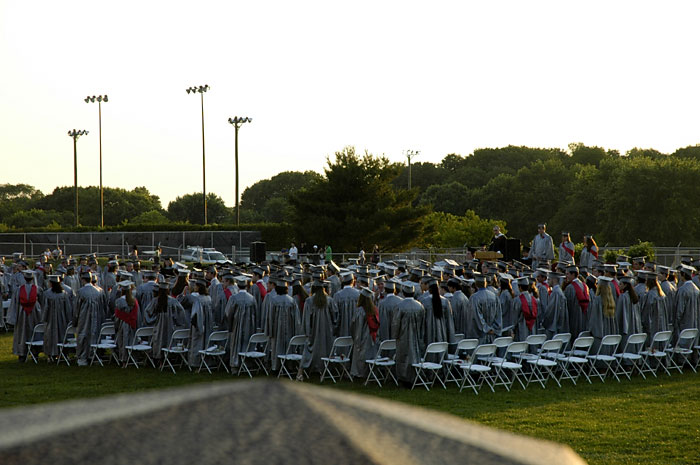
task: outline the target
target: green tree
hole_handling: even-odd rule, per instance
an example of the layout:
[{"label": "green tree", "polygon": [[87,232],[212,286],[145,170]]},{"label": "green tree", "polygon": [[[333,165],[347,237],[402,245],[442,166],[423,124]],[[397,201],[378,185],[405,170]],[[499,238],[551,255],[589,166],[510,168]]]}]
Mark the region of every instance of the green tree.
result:
[{"label": "green tree", "polygon": [[299,242],[322,244],[331,244],[335,251],[355,251],[363,242],[368,249],[375,242],[385,250],[403,249],[417,243],[420,239],[425,215],[430,211],[427,207],[412,207],[416,194],[416,190],[393,189],[392,182],[398,174],[398,167],[384,157],[377,157],[367,153],[362,156],[358,155],[353,147],[346,147],[342,152],[336,152],[334,160],[327,159],[324,177],[289,197],[294,213],[294,225]]},{"label": "green tree", "polygon": [[15,213],[21,210],[29,210],[35,202],[43,196],[43,193],[32,186],[25,184],[0,184],[0,221],[7,222],[7,219]]},{"label": "green tree", "polygon": [[645,157],[653,159],[657,159],[662,158],[668,156],[654,149],[641,149],[636,147],[626,152],[626,156],[629,158],[634,158]]},{"label": "green tree", "polygon": [[426,228],[430,232],[422,237],[420,244],[424,247],[453,248],[462,247],[466,245],[475,246],[490,242],[494,225],[499,225],[505,234],[505,222],[496,220],[482,219],[473,210],[467,210],[463,216],[459,216],[441,212],[433,212],[428,215],[425,222]]},{"label": "green tree", "polygon": [[248,187],[243,191],[240,204],[242,209],[252,210],[261,212],[265,210],[266,203],[273,198],[280,198],[287,200],[288,196],[313,183],[321,179],[321,175],[314,171],[297,172],[295,171],[286,171],[278,174],[269,179],[261,180]]},{"label": "green tree", "polygon": [[[425,191],[428,187],[444,182],[446,173],[442,167],[433,163],[427,162],[413,162],[411,165],[411,184],[412,188],[416,188],[421,192]],[[398,164],[400,170],[393,182],[394,186],[399,189],[408,189],[408,166],[405,164]]]},{"label": "green tree", "polygon": [[434,211],[450,213],[457,216],[469,208],[469,198],[470,190],[465,186],[455,181],[447,184],[436,184],[429,187],[421,197],[421,204],[426,204],[431,205]]},{"label": "green tree", "polygon": [[612,150],[607,151],[603,148],[595,146],[586,146],[585,144],[578,142],[580,143],[573,143],[569,144],[569,149],[571,153],[571,163],[576,164],[599,166],[604,159],[612,157],[619,157],[619,152]]},{"label": "green tree", "polygon": [[54,228],[65,227],[69,227],[73,222],[74,218],[72,213],[68,212],[59,212],[52,210],[47,210],[31,209],[18,211],[9,217],[6,222],[7,225],[16,228],[44,227],[51,226]]},{"label": "green tree", "polygon": [[160,211],[156,210],[150,210],[150,211],[142,213],[133,218],[129,222],[130,224],[145,225],[155,225],[166,224],[170,223],[169,219]]},{"label": "green tree", "polygon": [[[203,198],[201,193],[191,193],[178,197],[173,201],[168,204],[167,213],[167,217],[174,222],[188,222],[194,224],[204,224]],[[211,192],[207,194],[207,215],[208,223],[212,224],[219,223],[231,223],[232,211],[227,207],[219,196]]]}]

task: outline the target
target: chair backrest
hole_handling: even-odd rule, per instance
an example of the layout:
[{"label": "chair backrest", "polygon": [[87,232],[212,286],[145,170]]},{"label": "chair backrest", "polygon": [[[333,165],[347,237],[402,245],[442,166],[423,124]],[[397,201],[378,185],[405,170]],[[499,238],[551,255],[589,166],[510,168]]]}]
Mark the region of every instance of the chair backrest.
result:
[{"label": "chair backrest", "polygon": [[622,337],[621,335],[607,335],[602,338],[600,343],[600,347],[598,349],[598,354],[601,354],[602,349],[605,347],[611,347],[614,354],[621,341]]},{"label": "chair backrest", "polygon": [[394,339],[389,339],[381,342],[379,347],[377,351],[377,357],[380,357],[380,354],[386,351],[389,351],[396,350],[396,340]]},{"label": "chair backrest", "polygon": [[498,348],[507,347],[511,342],[512,344],[513,338],[510,336],[501,336],[503,337],[498,337],[493,340],[493,344],[497,346]]},{"label": "chair backrest", "polygon": [[[218,342],[223,341],[228,342],[229,338],[229,335],[228,331],[215,331],[210,334],[209,339],[209,345],[214,342]],[[251,339],[255,336],[263,333],[257,333],[252,336],[251,335]]]},{"label": "chair backrest", "polygon": [[473,354],[472,360],[476,360],[478,356],[479,357],[485,357],[489,358],[495,355],[498,348],[495,344],[483,344],[476,347]]},{"label": "chair backrest", "polygon": [[297,353],[295,352],[301,347],[305,346],[308,342],[308,336],[304,335],[295,335],[290,339],[287,350],[287,354]]},{"label": "chair backrest", "polygon": [[625,349],[623,352],[627,352],[627,347],[631,345],[635,345],[642,344],[646,341],[647,337],[647,333],[637,333],[629,336],[626,342]]},{"label": "chair backrest", "polygon": [[559,352],[563,345],[563,341],[560,339],[553,339],[544,342],[541,347],[541,354],[548,352]]},{"label": "chair backrest", "polygon": [[564,347],[565,346],[570,342],[572,336],[571,333],[558,333],[553,336],[552,339],[558,339],[562,341]]},{"label": "chair backrest", "polygon": [[531,335],[526,338],[526,342],[530,345],[533,345],[538,346],[543,344],[546,340],[547,336],[543,334],[538,334],[536,335]]},{"label": "chair backrest", "polygon": [[102,340],[103,335],[104,336],[110,335],[114,335],[116,334],[115,327],[113,323],[106,323],[108,324],[103,324],[100,331],[99,340]]},{"label": "chair backrest", "polygon": [[340,337],[336,338],[333,345],[338,348],[342,348],[349,347],[353,345],[353,340],[351,336],[347,336],[343,337]]},{"label": "chair backrest", "polygon": [[39,323],[34,326],[32,333],[32,337],[30,341],[35,341],[37,340],[35,338],[37,334],[42,334],[45,332],[45,328],[46,324],[44,323]]},{"label": "chair backrest", "polygon": [[657,342],[666,343],[671,339],[672,332],[670,331],[660,331],[656,333],[655,333],[652,340],[652,344]]},{"label": "chair backrest", "polygon": [[66,343],[71,339],[75,337],[74,332],[75,334],[75,330],[72,323],[69,323],[64,334],[64,337],[62,342],[65,344]]},{"label": "chair backrest", "polygon": [[678,337],[677,346],[679,347],[685,342],[687,343],[688,341],[692,343],[697,337],[698,333],[698,328],[688,328],[681,331]]},{"label": "chair backrest", "polygon": [[577,350],[589,350],[593,344],[594,340],[593,336],[580,336],[573,341],[572,349]]},{"label": "chair backrest", "polygon": [[584,331],[580,332],[578,337],[590,337],[592,336],[590,331]]},{"label": "chair backrest", "polygon": [[428,345],[426,349],[426,354],[437,354],[441,352],[447,351],[449,343],[445,342],[433,342]]},{"label": "chair backrest", "polygon": [[465,338],[465,335],[462,333],[456,333],[454,336],[454,340],[459,341]]},{"label": "chair backrest", "polygon": [[459,341],[457,345],[456,352],[468,350],[472,350],[479,346],[479,340],[477,339],[463,339]]},{"label": "chair backrest", "polygon": [[136,341],[140,338],[144,338],[151,337],[153,334],[154,328],[150,326],[148,327],[142,327],[137,329],[134,335],[134,340]]},{"label": "chair backrest", "polygon": [[190,335],[190,329],[178,329],[173,332],[169,346],[171,349],[179,343],[184,342],[188,342]]},{"label": "chair backrest", "polygon": [[[260,349],[262,349],[258,351],[264,352],[266,351],[269,340],[268,336],[261,332],[252,334],[248,342],[246,350],[249,352]],[[230,334],[225,331],[221,331],[227,334],[226,343],[228,343]],[[262,348],[258,347],[262,344]]]},{"label": "chair backrest", "polygon": [[528,346],[527,342],[522,341],[520,342],[513,342],[509,344],[506,350],[506,356],[509,354],[514,354],[523,353],[527,351],[529,346]]}]

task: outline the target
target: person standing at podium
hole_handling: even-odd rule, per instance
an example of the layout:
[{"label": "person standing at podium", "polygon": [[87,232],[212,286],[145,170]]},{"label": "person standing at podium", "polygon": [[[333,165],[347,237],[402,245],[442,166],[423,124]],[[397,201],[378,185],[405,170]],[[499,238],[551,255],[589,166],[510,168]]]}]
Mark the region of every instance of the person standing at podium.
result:
[{"label": "person standing at podium", "polygon": [[506,236],[500,231],[500,226],[496,225],[493,228],[493,237],[488,249],[489,251],[498,252],[506,256]]}]

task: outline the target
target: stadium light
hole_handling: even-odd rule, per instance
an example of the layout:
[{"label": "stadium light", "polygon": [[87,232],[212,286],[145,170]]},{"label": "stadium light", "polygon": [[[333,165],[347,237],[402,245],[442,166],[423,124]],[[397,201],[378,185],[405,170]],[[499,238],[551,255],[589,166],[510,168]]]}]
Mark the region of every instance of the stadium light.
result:
[{"label": "stadium light", "polygon": [[186,89],[187,94],[193,93],[199,93],[201,97],[202,130],[202,142],[203,176],[203,194],[204,216],[204,225],[207,225],[207,209],[206,186],[206,178],[205,155],[205,148],[204,125],[204,115],[203,96],[210,88],[209,84],[202,86],[196,86],[190,87]]},{"label": "stadium light", "polygon": [[104,225],[104,204],[102,168],[102,155],[101,132],[101,102],[108,102],[108,95],[103,95],[105,96],[99,95],[101,96],[89,96],[84,99],[86,103],[93,103],[97,100],[98,104],[99,126],[99,167],[100,205],[100,225],[103,229]]},{"label": "stadium light", "polygon": [[74,203],[75,226],[79,226],[78,207],[78,197],[77,174],[77,139],[81,136],[89,134],[87,130],[78,130],[75,129],[68,131],[68,135],[73,138],[74,142]]},{"label": "stadium light", "polygon": [[234,126],[235,130],[235,181],[236,211],[236,215],[237,225],[240,225],[239,191],[239,173],[238,150],[238,132],[242,124],[252,122],[252,118],[248,117],[236,117],[232,118],[228,118],[228,122]]}]

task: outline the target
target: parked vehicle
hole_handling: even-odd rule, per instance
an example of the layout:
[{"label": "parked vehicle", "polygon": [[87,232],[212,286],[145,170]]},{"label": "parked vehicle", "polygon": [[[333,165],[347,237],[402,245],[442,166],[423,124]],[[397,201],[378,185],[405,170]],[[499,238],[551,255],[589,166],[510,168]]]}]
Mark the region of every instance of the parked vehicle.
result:
[{"label": "parked vehicle", "polygon": [[222,253],[212,248],[204,248],[195,246],[193,247],[189,247],[181,254],[181,261],[199,262],[205,265],[222,264],[228,261],[227,257]]}]

